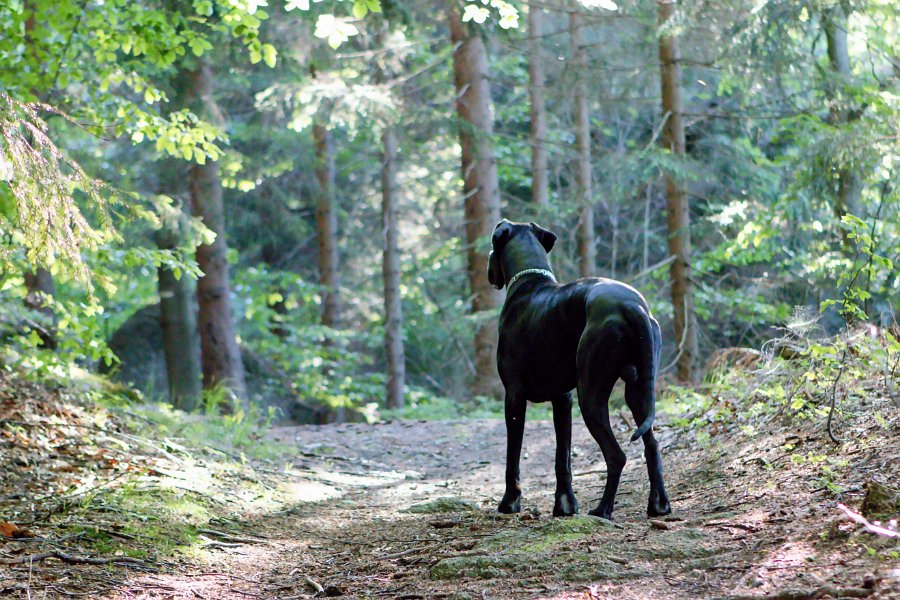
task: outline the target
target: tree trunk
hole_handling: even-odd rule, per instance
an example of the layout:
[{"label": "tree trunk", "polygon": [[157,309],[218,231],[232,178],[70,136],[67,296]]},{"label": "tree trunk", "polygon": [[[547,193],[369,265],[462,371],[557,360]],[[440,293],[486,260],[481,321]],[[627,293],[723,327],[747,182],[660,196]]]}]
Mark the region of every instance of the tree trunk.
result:
[{"label": "tree trunk", "polygon": [[47,349],[53,349],[57,346],[55,330],[55,314],[51,304],[54,292],[54,283],[51,273],[45,267],[36,267],[35,269],[26,271],[23,275],[26,288],[26,295],[24,301],[25,307],[37,313],[36,332],[41,341],[40,346]]},{"label": "tree trunk", "polygon": [[[213,244],[198,246],[196,256],[197,262],[204,274],[197,282],[198,313],[204,389],[209,389],[222,385],[246,408],[249,404],[240,350],[237,342],[233,318],[222,193],[217,162],[209,160],[204,164],[192,164],[189,174],[190,199],[193,211],[209,229],[217,234]],[[199,66],[186,74],[188,86],[186,91],[196,113],[210,120],[220,120],[221,116],[212,99],[213,75],[208,63],[202,62]],[[223,411],[230,408],[223,405]]]},{"label": "tree trunk", "polygon": [[578,264],[580,277],[587,277],[595,275],[596,256],[596,243],[594,229],[594,216],[592,192],[590,121],[587,94],[585,52],[582,33],[583,25],[582,17],[576,8],[569,13],[569,24],[570,42],[573,53],[573,62],[575,78],[574,87],[575,94],[574,103],[575,134],[577,151],[576,172],[577,199],[579,206],[578,239]]},{"label": "tree trunk", "polygon": [[398,216],[396,180],[396,136],[391,126],[387,126],[382,135],[383,159],[381,178],[382,182],[383,258],[384,301],[385,313],[385,350],[387,359],[388,377],[386,393],[386,404],[388,408],[400,408],[404,407],[405,359],[403,337],[403,324],[400,288],[400,257],[398,241]]},{"label": "tree trunk", "polygon": [[[161,266],[158,270],[158,290],[160,301],[160,323],[162,332],[170,401],[176,408],[190,412],[198,406],[202,393],[201,385],[200,342],[195,311],[195,291],[188,276],[177,278],[171,269]],[[157,232],[156,241],[160,249],[176,249],[184,242],[183,232],[187,215],[179,215],[178,219],[163,223],[163,227]]]},{"label": "tree trunk", "polygon": [[317,123],[313,125],[313,132],[316,156],[315,173],[319,187],[316,202],[316,212],[318,255],[318,268],[321,287],[323,291],[322,324],[328,327],[337,327],[340,319],[339,297],[338,293],[339,285],[337,237],[337,215],[333,199],[334,195],[335,175],[333,140],[331,132],[321,124]]},{"label": "tree trunk", "polygon": [[[826,88],[831,103],[830,114],[830,123],[836,127],[852,122],[853,116],[850,110],[841,104],[846,102],[846,96],[838,89],[850,81],[851,69],[848,47],[847,33],[848,19],[839,3],[823,14],[823,23],[827,41],[829,64],[833,79]],[[844,251],[852,254],[855,250],[855,245],[852,239],[848,237],[849,232],[840,227],[840,220],[847,214],[861,216],[858,205],[862,187],[856,173],[851,169],[845,166],[838,171],[838,188],[835,194],[833,209],[841,234]]]},{"label": "tree trunk", "polygon": [[[404,407],[405,369],[405,356],[403,334],[402,300],[400,290],[401,275],[398,226],[398,204],[396,176],[397,139],[393,123],[386,123],[382,136],[382,167],[381,171],[383,255],[382,268],[384,291],[385,336],[384,342],[387,366],[386,407],[391,408],[400,408]],[[379,47],[385,47],[385,37],[389,30],[389,24],[385,22],[382,29],[376,36],[376,42]],[[376,68],[376,82],[383,84],[388,76],[383,65],[380,61]]]},{"label": "tree trunk", "polygon": [[543,9],[531,4],[528,16],[529,42],[530,135],[532,176],[532,201],[538,210],[549,205],[548,161],[546,149],[544,145],[547,137],[546,113],[544,95],[545,77],[543,59],[541,52],[542,18]]},{"label": "tree trunk", "polygon": [[454,52],[454,78],[457,95],[456,104],[461,151],[461,160],[464,196],[465,228],[467,247],[467,273],[473,298],[472,310],[477,316],[473,340],[474,344],[476,375],[472,387],[474,395],[496,396],[502,390],[496,370],[497,327],[495,320],[486,318],[485,312],[492,312],[500,305],[500,295],[489,283],[486,275],[490,236],[500,217],[500,200],[498,176],[492,148],[493,129],[490,88],[487,76],[487,57],[485,45],[479,34],[470,32],[468,26],[461,21],[457,0],[448,0],[448,17],[452,42],[458,46]]},{"label": "tree trunk", "polygon": [[[677,180],[672,173],[666,172],[664,176],[667,204],[668,252],[676,257],[670,267],[671,288],[675,339],[678,343],[678,378],[680,382],[694,383],[697,379],[698,342],[691,267],[691,246],[689,204]],[[676,157],[685,155],[685,141],[682,100],[680,82],[680,59],[677,39],[668,28],[675,14],[675,0],[660,0],[658,15],[660,29],[659,44],[659,56],[661,67],[662,113],[666,120],[662,138],[663,145]]]}]

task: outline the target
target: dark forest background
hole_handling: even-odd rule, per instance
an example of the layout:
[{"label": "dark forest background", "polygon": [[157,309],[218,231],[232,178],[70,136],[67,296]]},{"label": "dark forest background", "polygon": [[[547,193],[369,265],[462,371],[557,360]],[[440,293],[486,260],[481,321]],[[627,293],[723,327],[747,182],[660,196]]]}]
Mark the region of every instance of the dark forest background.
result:
[{"label": "dark forest background", "polygon": [[65,380],[84,370],[133,384],[150,400],[310,422],[371,418],[376,414],[457,416],[500,410],[493,349],[501,295],[488,287],[486,265],[491,230],[499,218],[537,222],[561,236],[550,258],[561,282],[590,274],[627,280],[645,294],[664,330],[664,377],[683,385],[700,382],[709,360],[734,347],[808,358],[815,369],[837,369],[846,345],[804,343],[867,324],[876,339],[871,357],[889,372],[900,346],[889,333],[897,311],[900,197],[898,193],[900,44],[897,8],[892,0],[713,1],[441,2],[258,0],[3,0],[0,4],[0,224],[3,234],[0,316],[5,364]]}]

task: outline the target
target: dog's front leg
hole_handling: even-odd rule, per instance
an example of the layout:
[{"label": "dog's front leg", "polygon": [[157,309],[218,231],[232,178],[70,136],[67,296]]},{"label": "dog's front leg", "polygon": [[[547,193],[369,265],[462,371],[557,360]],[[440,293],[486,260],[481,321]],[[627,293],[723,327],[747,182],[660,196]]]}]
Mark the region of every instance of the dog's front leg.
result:
[{"label": "dog's front leg", "polygon": [[521,509],[521,488],[519,478],[519,466],[524,430],[526,407],[527,402],[524,395],[507,391],[505,399],[505,418],[507,430],[507,449],[505,483],[506,487],[504,496],[498,507],[498,511],[505,514],[518,513]]},{"label": "dog's front leg", "polygon": [[572,421],[571,412],[573,402],[571,392],[552,401],[554,426],[556,437],[556,450],[555,463],[556,481],[555,502],[553,510],[553,516],[570,516],[578,513],[578,505],[572,487],[571,452],[571,439]]}]

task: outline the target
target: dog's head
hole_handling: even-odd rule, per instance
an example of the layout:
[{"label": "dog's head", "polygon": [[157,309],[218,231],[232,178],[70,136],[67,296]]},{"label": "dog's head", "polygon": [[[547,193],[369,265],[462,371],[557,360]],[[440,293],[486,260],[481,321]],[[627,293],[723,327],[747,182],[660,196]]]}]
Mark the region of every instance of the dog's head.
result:
[{"label": "dog's head", "polygon": [[488,277],[490,284],[499,290],[507,284],[508,274],[504,273],[502,257],[508,245],[514,240],[517,245],[521,244],[526,252],[540,251],[541,247],[545,255],[551,251],[557,239],[556,235],[533,222],[529,223],[516,223],[503,219],[496,226],[492,236],[492,249],[489,256],[488,267]]}]

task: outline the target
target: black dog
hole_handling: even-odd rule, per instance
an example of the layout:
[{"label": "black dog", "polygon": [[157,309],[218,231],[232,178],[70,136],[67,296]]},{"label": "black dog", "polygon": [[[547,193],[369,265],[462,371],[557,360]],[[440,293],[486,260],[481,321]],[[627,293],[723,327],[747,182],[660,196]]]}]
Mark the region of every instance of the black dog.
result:
[{"label": "black dog", "polygon": [[607,480],[601,502],[590,514],[610,519],[626,456],[615,439],[609,420],[608,398],[618,378],[624,379],[626,402],[639,426],[630,439],[643,438],[651,488],[647,512],[650,517],[672,512],[663,482],[661,459],[652,426],[655,416],[654,383],[658,366],[661,341],[660,329],[643,297],[629,285],[603,278],[586,278],[560,286],[551,271],[548,256],[558,236],[534,224],[513,223],[504,219],[494,229],[488,272],[489,282],[497,288],[508,287],[499,325],[498,370],[505,389],[505,416],[508,436],[505,493],[498,509],[501,513],[520,512],[521,495],[519,466],[527,399],[536,402],[551,401],[557,442],[555,464],[557,483],[553,516],[567,516],[579,512],[572,488],[571,459],[571,389],[577,388],[579,403],[587,428],[600,446],[607,465]]}]

